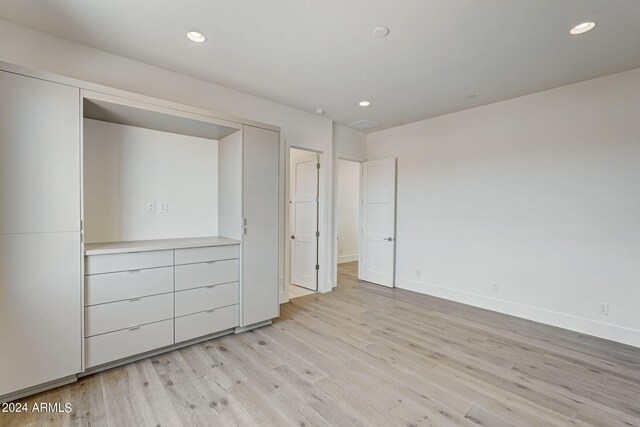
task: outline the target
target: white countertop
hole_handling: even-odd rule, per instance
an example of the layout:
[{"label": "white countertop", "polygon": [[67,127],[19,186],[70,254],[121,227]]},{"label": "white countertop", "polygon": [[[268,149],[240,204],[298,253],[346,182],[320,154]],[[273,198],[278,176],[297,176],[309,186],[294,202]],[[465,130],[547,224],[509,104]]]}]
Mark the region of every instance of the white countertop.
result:
[{"label": "white countertop", "polygon": [[99,255],[120,253],[179,249],[184,248],[235,245],[240,244],[239,240],[215,236],[208,237],[184,238],[147,240],[111,242],[85,243],[85,255]]}]

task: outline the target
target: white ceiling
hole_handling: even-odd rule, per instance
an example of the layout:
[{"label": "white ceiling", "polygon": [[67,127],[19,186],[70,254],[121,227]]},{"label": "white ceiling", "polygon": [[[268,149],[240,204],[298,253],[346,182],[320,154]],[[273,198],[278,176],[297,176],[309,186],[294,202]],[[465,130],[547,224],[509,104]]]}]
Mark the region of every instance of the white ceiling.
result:
[{"label": "white ceiling", "polygon": [[[630,69],[640,67],[640,0],[325,0],[321,1],[281,0],[1,0],[0,17],[83,44],[256,95],[311,112],[320,107],[326,110],[326,116],[344,124],[367,118],[379,123],[381,129]],[[599,23],[595,30],[581,36],[569,36],[569,28],[588,19]],[[188,41],[184,34],[193,28],[206,34],[208,41],[200,45]],[[388,38],[373,38],[372,28],[382,25],[392,29]],[[361,98],[373,103],[366,109],[356,106]]]}]

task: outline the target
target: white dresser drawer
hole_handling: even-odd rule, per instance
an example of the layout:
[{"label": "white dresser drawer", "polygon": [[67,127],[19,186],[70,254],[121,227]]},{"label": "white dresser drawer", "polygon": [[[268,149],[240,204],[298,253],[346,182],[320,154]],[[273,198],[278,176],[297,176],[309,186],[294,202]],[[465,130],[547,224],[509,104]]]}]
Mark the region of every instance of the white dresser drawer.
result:
[{"label": "white dresser drawer", "polygon": [[110,303],[85,307],[85,337],[91,336],[159,321],[169,319],[174,317],[173,305],[174,301],[174,297],[173,293],[172,293]]},{"label": "white dresser drawer", "polygon": [[233,260],[228,260],[194,264],[181,265],[175,267],[175,289],[176,291],[230,282],[234,282],[239,280],[239,261],[235,259]]},{"label": "white dresser drawer", "polygon": [[91,275],[85,277],[85,305],[87,306],[134,298],[166,293],[173,292],[173,267],[162,267],[157,268]]},{"label": "white dresser drawer", "polygon": [[175,265],[221,260],[239,258],[239,245],[226,245],[224,246],[203,247],[195,248],[175,249]]},{"label": "white dresser drawer", "polygon": [[167,346],[174,344],[174,321],[172,319],[145,325],[132,329],[127,329],[96,336],[85,339],[85,366],[88,368]]},{"label": "white dresser drawer", "polygon": [[177,317],[212,309],[237,304],[239,299],[238,288],[238,282],[216,285],[212,285],[205,287],[176,292],[175,295],[175,316]]},{"label": "white dresser drawer", "polygon": [[236,327],[239,323],[238,305],[225,307],[181,317],[175,318],[175,342],[179,342],[200,337],[217,332]]},{"label": "white dresser drawer", "polygon": [[100,255],[90,255],[85,257],[85,275],[133,270],[158,267],[173,266],[173,250],[165,250],[163,251],[135,252]]}]

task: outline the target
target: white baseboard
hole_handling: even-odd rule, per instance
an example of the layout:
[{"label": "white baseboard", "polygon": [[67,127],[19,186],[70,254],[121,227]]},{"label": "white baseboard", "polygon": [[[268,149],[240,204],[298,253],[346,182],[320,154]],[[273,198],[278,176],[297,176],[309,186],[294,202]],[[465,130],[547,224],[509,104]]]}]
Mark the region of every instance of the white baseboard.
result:
[{"label": "white baseboard", "polygon": [[332,281],[328,280],[326,286],[324,289],[319,289],[318,292],[321,293],[327,293],[332,291],[334,286],[332,282]]},{"label": "white baseboard", "polygon": [[357,254],[343,255],[339,256],[338,259],[338,264],[356,261],[358,261],[359,257],[359,254],[355,253]]},{"label": "white baseboard", "polygon": [[279,296],[279,303],[282,304],[289,302],[289,298],[288,297],[285,293],[285,292],[280,291]]},{"label": "white baseboard", "polygon": [[396,277],[396,287],[402,289],[416,292],[510,315],[598,337],[637,347],[640,347],[640,330],[632,329],[596,321],[558,312],[548,310],[466,292],[427,284],[409,279]]}]

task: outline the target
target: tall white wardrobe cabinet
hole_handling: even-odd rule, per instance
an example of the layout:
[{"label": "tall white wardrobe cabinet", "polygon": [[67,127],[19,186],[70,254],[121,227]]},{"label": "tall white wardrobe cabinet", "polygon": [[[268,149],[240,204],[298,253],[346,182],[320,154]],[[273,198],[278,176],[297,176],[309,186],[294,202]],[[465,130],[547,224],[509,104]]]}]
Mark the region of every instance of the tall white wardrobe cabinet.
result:
[{"label": "tall white wardrobe cabinet", "polygon": [[[268,324],[279,315],[278,289],[279,235],[279,129],[273,126],[225,116],[199,109],[31,70],[0,62],[0,361],[0,401],[8,401],[75,380],[81,376],[225,334],[237,333]],[[174,235],[148,240],[93,241],[87,227],[100,224],[85,207],[88,192],[94,201],[100,191],[92,189],[83,172],[83,151],[88,137],[85,124],[87,120],[208,139],[217,144],[217,217],[211,227],[218,235]]]},{"label": "tall white wardrobe cabinet", "polygon": [[80,178],[80,89],[1,71],[0,76],[0,358],[0,396],[19,390],[75,375],[81,369],[81,293],[82,281]]}]

